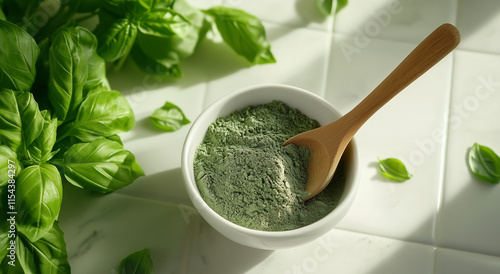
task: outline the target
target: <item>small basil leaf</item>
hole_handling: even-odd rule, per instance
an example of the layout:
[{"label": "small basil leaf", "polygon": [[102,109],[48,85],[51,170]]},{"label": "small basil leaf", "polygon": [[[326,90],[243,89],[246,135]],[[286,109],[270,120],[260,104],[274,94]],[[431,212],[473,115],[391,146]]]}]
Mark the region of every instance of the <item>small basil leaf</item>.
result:
[{"label": "small basil leaf", "polygon": [[23,92],[8,90],[2,90],[0,93],[0,144],[4,144],[17,154],[20,159],[23,158],[26,153],[26,148],[30,146],[33,141],[40,135],[43,126],[44,120],[32,93],[28,92]]},{"label": "small basil leaf", "polygon": [[52,152],[52,150],[56,140],[57,126],[57,118],[52,118],[50,112],[45,110],[41,112],[44,119],[43,127],[42,128],[41,133],[28,148],[28,158],[30,159],[35,163],[42,163],[50,160],[55,153]]},{"label": "small basil leaf", "polygon": [[167,37],[176,34],[175,30],[173,29],[172,25],[177,24],[186,24],[188,23],[182,15],[171,9],[155,9],[143,15],[140,19],[138,26],[139,31],[145,34],[162,37]]},{"label": "small basil leaf", "polygon": [[101,88],[107,90],[111,89],[106,75],[106,65],[104,59],[99,56],[95,51],[91,56],[89,60],[88,71],[88,76],[84,84],[84,97],[87,96],[86,92],[94,89]]},{"label": "small basil leaf", "polygon": [[26,273],[42,273],[65,274],[70,273],[71,269],[67,257],[66,244],[64,240],[64,236],[56,221],[43,237],[34,242],[20,233],[17,235],[16,242],[16,251],[17,259],[25,274]]},{"label": "small basil leaf", "polygon": [[177,105],[167,102],[160,108],[156,109],[150,117],[153,124],[158,128],[165,131],[175,131],[182,127],[182,126],[190,123],[190,120],[186,117],[181,109]]},{"label": "small basil leaf", "polygon": [[215,20],[216,25],[225,43],[229,45],[236,53],[242,56],[253,64],[275,63],[276,61],[270,49],[270,45],[266,38],[265,30],[260,20],[256,17],[241,10],[223,6],[217,6],[206,10],[206,13],[212,16]]},{"label": "small basil leaf", "polygon": [[0,145],[0,188],[8,184],[9,180],[13,180],[18,175],[22,168],[22,167],[18,160],[15,152],[14,152],[8,147],[4,145]]},{"label": "small basil leaf", "polygon": [[83,88],[88,76],[88,68],[89,60],[97,45],[97,41],[94,35],[85,28],[77,26],[69,26],[61,29],[56,33],[49,51],[49,88],[48,93],[50,101],[53,106],[57,117],[60,122],[73,119],[83,98]]},{"label": "small basil leaf", "polygon": [[15,25],[5,20],[0,20],[0,50],[0,87],[6,89],[10,89],[22,91],[29,91],[35,79],[36,71],[36,62],[40,51],[33,37]]},{"label": "small basil leaf", "polygon": [[[331,15],[332,11],[333,5],[334,0],[316,0],[317,5],[319,10],[325,15]],[[348,0],[336,0],[337,4],[336,5],[335,13],[337,13],[348,5]]]},{"label": "small basil leaf", "polygon": [[79,143],[74,145],[68,149],[64,156],[63,163],[64,175],[67,180],[74,185],[86,189],[103,193],[111,192],[124,187],[130,184],[137,178],[145,174],[132,153],[124,149],[120,143],[103,138],[88,143]]},{"label": "small basil leaf", "polygon": [[100,138],[105,137],[130,130],[135,124],[135,119],[133,111],[125,97],[120,92],[112,90],[90,93],[81,105],[76,118],[72,124],[67,135],[76,137],[83,141],[92,141]]},{"label": "small basil leaf", "polygon": [[348,3],[348,0],[337,0],[337,6],[335,12],[336,13],[337,13],[346,7]]},{"label": "small basil leaf", "polygon": [[48,164],[41,164],[27,167],[21,171],[17,179],[16,187],[17,207],[17,221],[16,223],[18,231],[24,234],[30,241],[35,242],[46,234],[52,227],[54,222],[58,217],[61,205],[63,192],[61,178],[59,172],[55,166]]},{"label": "small basil leaf", "polygon": [[393,158],[389,158],[382,160],[378,159],[378,166],[380,171],[382,175],[391,180],[399,182],[403,182],[410,179],[412,176],[407,170],[405,166],[400,160]]},{"label": "small basil leaf", "polygon": [[467,162],[469,170],[473,174],[478,178],[482,180],[490,183],[497,184],[500,182],[500,158],[491,148],[474,143],[472,147],[469,150],[467,158]]},{"label": "small basil leaf", "polygon": [[150,250],[147,248],[131,254],[122,260],[119,267],[120,274],[152,274],[154,271],[154,264],[150,256]]},{"label": "small basil leaf", "polygon": [[96,28],[94,32],[97,38],[99,46],[98,47],[97,52],[105,61],[114,61],[124,57],[128,54],[136,39],[137,33],[137,26],[128,19],[126,18],[116,18],[108,23],[100,23]]}]

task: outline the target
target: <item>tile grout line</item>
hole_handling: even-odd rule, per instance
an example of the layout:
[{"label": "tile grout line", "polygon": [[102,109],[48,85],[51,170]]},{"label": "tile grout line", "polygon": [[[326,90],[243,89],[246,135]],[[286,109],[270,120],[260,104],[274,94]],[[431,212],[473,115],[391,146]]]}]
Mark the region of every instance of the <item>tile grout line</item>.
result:
[{"label": "tile grout line", "polygon": [[[456,60],[455,50],[451,56],[451,67],[449,71],[449,82],[446,106],[446,108],[443,132],[443,139],[444,143],[441,150],[440,169],[441,171],[439,179],[438,198],[436,211],[434,215],[432,236],[434,245],[433,251],[434,255],[433,268],[435,274],[437,270],[437,253],[439,246],[439,227],[440,223],[439,219],[442,214],[442,208],[444,200],[444,196],[447,166],[447,160],[450,131],[450,120],[452,99],[452,95],[454,87],[455,64]],[[453,24],[457,26],[458,10],[458,0],[454,4],[455,9],[454,13]]]}]

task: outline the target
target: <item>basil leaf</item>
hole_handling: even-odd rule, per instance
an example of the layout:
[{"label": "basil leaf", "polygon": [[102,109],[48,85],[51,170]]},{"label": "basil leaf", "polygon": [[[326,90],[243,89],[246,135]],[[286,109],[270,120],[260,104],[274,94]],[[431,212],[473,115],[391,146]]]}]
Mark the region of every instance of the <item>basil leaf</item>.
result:
[{"label": "basil leaf", "polygon": [[[10,242],[11,240],[15,240],[15,235],[13,232],[9,232],[11,228],[11,224],[9,221],[5,221],[8,219],[6,215],[5,217],[3,213],[7,211],[3,211],[1,214],[3,218],[0,222],[0,246],[2,247],[0,250],[0,261],[1,263],[10,251],[6,248],[10,248]],[[12,227],[14,229],[11,231],[15,231],[15,223]],[[1,190],[0,192],[3,196],[5,194]],[[0,200],[3,204],[3,197]],[[0,209],[4,210],[3,205]],[[1,273],[9,273],[5,271]]]},{"label": "basil leaf", "polygon": [[17,260],[21,266],[25,273],[41,273],[66,274],[72,272],[67,257],[66,244],[64,240],[64,236],[56,221],[50,229],[41,238],[34,242],[32,241],[24,235],[19,233],[16,239],[16,250]]},{"label": "basil leaf", "polygon": [[59,172],[55,166],[48,164],[41,164],[27,167],[21,171],[17,179],[16,187],[17,209],[16,223],[18,231],[24,234],[30,241],[35,242],[46,234],[52,227],[54,222],[58,217],[62,201],[62,184]]},{"label": "basil leaf", "polygon": [[9,181],[13,179],[18,175],[22,168],[22,166],[19,161],[15,152],[14,152],[8,147],[4,145],[0,145],[0,187],[7,185]]},{"label": "basil leaf", "polygon": [[46,162],[51,159],[56,152],[52,152],[52,150],[56,140],[57,126],[57,118],[52,118],[50,113],[46,110],[41,112],[44,122],[42,128],[41,133],[28,148],[28,158],[32,160],[35,163],[41,163]]},{"label": "basil leaf", "polygon": [[[97,26],[94,32],[97,38],[99,45],[96,52],[106,61],[114,61],[127,56],[129,53],[136,39],[137,33],[137,26],[127,18],[116,18],[110,22],[101,23]],[[106,16],[101,13],[99,18]]]},{"label": "basil leaf", "polygon": [[108,80],[106,76],[106,65],[104,59],[99,56],[95,51],[90,57],[89,61],[88,70],[88,76],[84,84],[84,97],[88,96],[86,93],[90,90],[102,88],[109,91],[110,87]]},{"label": "basil leaf", "polygon": [[83,1],[80,1],[80,2],[77,9],[79,13],[90,13],[100,8],[101,4],[104,1],[100,0],[87,0]]},{"label": "basil leaf", "polygon": [[76,118],[74,122],[70,124],[70,129],[66,136],[73,136],[78,138],[83,141],[92,141],[104,137],[116,134],[122,132],[129,131],[135,124],[135,119],[133,111],[125,97],[119,91],[109,90],[89,94],[81,105]]},{"label": "basil leaf", "polygon": [[182,126],[190,123],[190,120],[188,120],[181,109],[177,105],[167,102],[160,108],[156,109],[150,117],[153,124],[158,128],[165,131],[175,131],[182,127]]},{"label": "basil leaf", "polygon": [[49,51],[49,77],[48,96],[54,108],[57,117],[60,122],[73,119],[83,99],[83,88],[88,76],[88,66],[90,57],[95,50],[97,43],[96,39],[92,33],[83,27],[76,26],[64,27],[56,33]]},{"label": "basil leaf", "polygon": [[[14,265],[8,264],[11,262],[10,258],[7,257],[1,262],[0,267],[1,273],[16,274],[26,274],[26,272],[24,271],[19,263],[15,263]],[[17,248],[17,243],[16,246]]]},{"label": "basil leaf", "polygon": [[15,25],[5,20],[0,20],[0,50],[0,87],[4,89],[10,89],[22,91],[29,91],[35,79],[36,71],[36,62],[40,51],[33,37]]},{"label": "basil leaf", "polygon": [[270,45],[266,38],[265,30],[260,20],[256,17],[241,10],[223,6],[217,6],[204,11],[208,14],[212,16],[215,20],[216,25],[225,43],[229,45],[236,53],[242,56],[253,64],[275,63],[276,61],[270,49]]},{"label": "basil leaf", "polygon": [[64,155],[63,163],[64,175],[67,180],[74,185],[86,189],[103,193],[111,192],[126,186],[133,182],[137,178],[145,174],[132,153],[124,149],[122,145],[117,142],[102,138],[89,143],[81,143],[73,145]]},{"label": "basil leaf", "polygon": [[412,176],[407,170],[405,166],[400,160],[393,158],[389,158],[382,160],[378,159],[378,166],[380,171],[382,175],[391,180],[399,182],[403,182],[410,179]]},{"label": "basil leaf", "polygon": [[[325,15],[331,15],[332,13],[333,4],[334,0],[316,0],[317,5],[319,10]],[[336,6],[335,13],[337,13],[348,5],[348,0],[336,0],[337,4]]]},{"label": "basil leaf", "polygon": [[337,13],[346,7],[348,3],[348,0],[337,0],[337,6],[335,12],[336,13]]},{"label": "basil leaf", "polygon": [[147,248],[131,254],[122,260],[119,267],[120,274],[152,274],[154,271],[154,264],[150,256],[150,250]]},{"label": "basil leaf", "polygon": [[138,24],[138,30],[144,34],[162,37],[167,37],[176,33],[172,26],[174,24],[187,24],[186,19],[182,15],[175,11],[171,9],[154,9],[147,13],[142,16]]},{"label": "basil leaf", "polygon": [[182,73],[179,65],[177,60],[171,60],[167,58],[163,59],[156,58],[156,59],[149,57],[140,47],[137,43],[133,47],[130,54],[136,65],[152,76],[158,79],[164,79],[172,77],[174,78],[178,78],[182,77]]},{"label": "basil leaf", "polygon": [[181,14],[189,22],[182,22],[170,25],[174,33],[168,36],[154,35],[147,33],[139,32],[136,43],[132,49],[131,56],[135,63],[142,69],[151,75],[158,78],[182,77],[182,73],[179,65],[181,60],[192,55],[201,39],[208,30],[208,24],[203,13],[199,10],[192,7],[184,0],[175,0],[174,10]]},{"label": "basil leaf", "polygon": [[30,92],[23,92],[8,90],[2,90],[0,93],[0,144],[4,144],[17,154],[20,159],[26,154],[26,147],[30,146],[33,141],[40,135],[44,120],[38,107],[38,105]]},{"label": "basil leaf", "polygon": [[500,158],[491,148],[474,143],[472,147],[469,150],[467,158],[467,164],[470,171],[473,174],[478,178],[482,180],[490,183],[497,184],[500,182]]},{"label": "basil leaf", "polygon": [[155,0],[106,0],[102,2],[103,7],[117,16],[122,17],[126,17],[131,19],[135,19],[136,17],[140,17],[141,15],[150,11],[154,4]]}]

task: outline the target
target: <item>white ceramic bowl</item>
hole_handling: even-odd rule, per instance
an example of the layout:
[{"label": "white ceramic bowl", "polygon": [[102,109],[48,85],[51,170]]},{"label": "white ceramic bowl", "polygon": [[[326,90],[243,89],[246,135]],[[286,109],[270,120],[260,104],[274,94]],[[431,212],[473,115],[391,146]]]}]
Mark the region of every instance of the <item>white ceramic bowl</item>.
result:
[{"label": "white ceramic bowl", "polygon": [[288,231],[263,231],[246,228],[231,222],[222,217],[209,207],[201,197],[196,184],[193,169],[193,161],[196,148],[201,143],[210,124],[219,117],[227,115],[234,111],[248,106],[268,103],[274,100],[282,101],[292,108],[296,108],[309,117],[315,119],[322,125],[328,124],[342,116],[330,103],[313,93],[294,87],[282,85],[266,85],[253,87],[234,92],[220,99],[204,110],[198,118],[194,121],[185,141],[182,153],[182,169],[188,194],[195,207],[203,218],[215,229],[228,238],[240,244],[255,248],[271,250],[287,248],[304,244],[320,237],[338,224],[348,211],[352,204],[359,184],[359,158],[355,140],[351,141],[343,156],[346,160],[346,180],[343,194],[337,207],[330,213],[321,219],[309,225]]}]

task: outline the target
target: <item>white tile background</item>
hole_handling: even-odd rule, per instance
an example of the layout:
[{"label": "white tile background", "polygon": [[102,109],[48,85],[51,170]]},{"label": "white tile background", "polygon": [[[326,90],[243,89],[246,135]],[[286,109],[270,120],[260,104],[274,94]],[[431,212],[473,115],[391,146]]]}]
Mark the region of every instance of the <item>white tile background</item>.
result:
[{"label": "white tile background", "polygon": [[[481,183],[471,176],[465,164],[466,150],[475,142],[487,145],[500,154],[500,91],[500,0],[469,1],[463,0],[352,0],[337,17],[322,18],[312,0],[190,0],[191,5],[202,8],[223,4],[246,10],[263,20],[277,63],[251,67],[227,48],[213,32],[195,54],[182,63],[184,78],[163,83],[156,82],[128,63],[120,74],[110,72],[109,78],[113,88],[123,92],[134,108],[138,125],[130,132],[123,135],[125,146],[134,153],[147,174],[129,187],[104,197],[80,193],[70,188],[66,191],[61,221],[66,237],[73,273],[115,273],[120,256],[150,246],[158,273],[490,273],[500,273],[500,186]],[[190,203],[184,190],[180,168],[180,153],[189,125],[174,133],[159,133],[148,122],[148,115],[167,100],[179,105],[192,121],[209,104],[232,91],[256,84],[279,83],[297,86],[321,95],[345,113],[351,109],[363,98],[430,32],[444,22],[453,23],[461,30],[462,41],[458,49],[410,86],[371,118],[356,135],[360,148],[362,172],[362,184],[352,209],[338,227],[316,241],[300,247],[272,252],[250,249],[231,242],[213,230],[190,208],[178,205]],[[404,161],[414,175],[412,179],[402,184],[388,182],[379,176],[375,164],[377,157],[395,157]],[[86,204],[92,208],[75,218],[74,211]],[[171,258],[180,258],[171,264]]]}]

